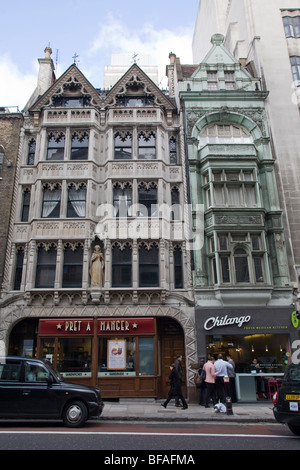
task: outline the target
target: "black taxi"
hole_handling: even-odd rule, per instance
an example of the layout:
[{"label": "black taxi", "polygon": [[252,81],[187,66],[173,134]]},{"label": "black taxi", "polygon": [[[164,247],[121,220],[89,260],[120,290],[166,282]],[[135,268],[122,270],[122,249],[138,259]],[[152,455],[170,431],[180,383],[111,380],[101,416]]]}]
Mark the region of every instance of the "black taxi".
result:
[{"label": "black taxi", "polygon": [[67,427],[81,427],[89,418],[96,418],[100,416],[104,406],[99,388],[65,382],[60,375],[49,362],[37,359],[13,357],[0,357],[0,419],[62,420]]},{"label": "black taxi", "polygon": [[277,422],[287,424],[289,428],[295,435],[300,436],[300,364],[292,364],[287,368],[282,385],[273,398],[274,407],[273,410],[274,415]]}]

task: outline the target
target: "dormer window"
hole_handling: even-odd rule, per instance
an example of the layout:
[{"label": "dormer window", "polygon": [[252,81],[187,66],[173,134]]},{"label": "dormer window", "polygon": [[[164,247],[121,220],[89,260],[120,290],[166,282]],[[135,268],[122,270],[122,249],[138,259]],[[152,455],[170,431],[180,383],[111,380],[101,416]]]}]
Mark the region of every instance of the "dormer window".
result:
[{"label": "dormer window", "polygon": [[117,106],[131,107],[134,108],[139,107],[137,108],[147,107],[151,107],[155,105],[154,98],[153,96],[148,96],[145,95],[141,96],[119,96],[117,99]]},{"label": "dormer window", "polygon": [[53,104],[55,107],[72,108],[77,108],[86,107],[90,105],[90,97],[76,96],[78,97],[72,97],[56,96],[58,97],[53,97]]},{"label": "dormer window", "polygon": [[234,72],[224,72],[225,84],[225,89],[228,90],[235,90],[236,86],[235,81],[235,76]]},{"label": "dormer window", "polygon": [[207,82],[208,90],[212,91],[214,90],[218,90],[218,76],[217,72],[207,72]]}]

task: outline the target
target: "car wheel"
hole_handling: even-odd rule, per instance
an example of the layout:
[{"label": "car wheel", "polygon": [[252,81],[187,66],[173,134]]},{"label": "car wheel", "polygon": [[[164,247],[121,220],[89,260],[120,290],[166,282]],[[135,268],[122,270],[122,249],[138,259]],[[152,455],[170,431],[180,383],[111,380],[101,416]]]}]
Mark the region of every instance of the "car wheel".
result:
[{"label": "car wheel", "polygon": [[297,426],[288,424],[288,426],[291,432],[298,436],[300,436],[300,426]]},{"label": "car wheel", "polygon": [[83,402],[79,401],[75,401],[70,403],[65,407],[63,414],[63,420],[64,424],[68,427],[81,427],[87,421],[88,417],[88,413],[86,405]]}]

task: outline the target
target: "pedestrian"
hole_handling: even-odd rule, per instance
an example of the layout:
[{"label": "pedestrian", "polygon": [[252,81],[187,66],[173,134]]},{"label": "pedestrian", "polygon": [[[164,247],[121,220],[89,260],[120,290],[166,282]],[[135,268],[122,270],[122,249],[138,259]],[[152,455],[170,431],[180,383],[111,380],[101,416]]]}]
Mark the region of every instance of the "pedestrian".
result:
[{"label": "pedestrian", "polygon": [[205,406],[205,400],[207,385],[206,387],[205,376],[205,371],[203,370],[204,366],[204,361],[200,361],[198,373],[201,378],[202,378],[202,382],[199,387],[199,405]]},{"label": "pedestrian", "polygon": [[205,381],[206,387],[205,404],[205,408],[209,408],[209,403],[211,398],[214,406],[216,404],[215,383],[215,377],[216,375],[214,365],[214,358],[210,357],[206,363],[204,364],[203,369],[204,370],[206,374]]},{"label": "pedestrian", "polygon": [[[180,385],[180,389],[182,385],[183,372],[182,368],[182,364],[181,364],[183,356],[180,354],[179,353],[176,357],[174,364],[178,374],[178,378]],[[183,401],[181,406],[180,402],[180,398],[181,397],[177,396],[175,398],[175,406],[178,407],[183,406]]]},{"label": "pedestrian", "polygon": [[230,354],[227,354],[226,357],[227,362],[228,362],[232,365],[233,369],[228,368],[227,370],[229,379],[230,391],[230,395],[232,403],[236,403],[237,401],[236,392],[235,373],[235,364]]},{"label": "pedestrian", "polygon": [[[267,398],[265,394],[265,386],[264,381],[262,376],[256,376],[255,378],[257,399],[258,398]],[[260,373],[262,373],[261,365],[259,363],[257,359],[258,358],[254,358],[250,367],[251,372]]]},{"label": "pedestrian", "polygon": [[182,394],[181,387],[181,382],[179,378],[175,363],[173,363],[170,367],[170,371],[171,371],[169,376],[170,384],[170,391],[169,391],[167,400],[162,404],[160,405],[166,409],[168,404],[174,396],[175,400],[177,396],[182,401],[183,405],[182,409],[186,409],[189,407],[188,406]]},{"label": "pedestrian", "polygon": [[230,393],[228,391],[228,387],[225,388],[225,386],[224,377],[228,377],[228,371],[227,373],[228,368],[233,370],[233,366],[228,362],[223,360],[223,358],[222,354],[219,354],[217,360],[214,365],[215,369],[215,372],[217,376],[216,379],[216,388],[217,398],[220,402],[224,404],[226,401],[226,393]]}]

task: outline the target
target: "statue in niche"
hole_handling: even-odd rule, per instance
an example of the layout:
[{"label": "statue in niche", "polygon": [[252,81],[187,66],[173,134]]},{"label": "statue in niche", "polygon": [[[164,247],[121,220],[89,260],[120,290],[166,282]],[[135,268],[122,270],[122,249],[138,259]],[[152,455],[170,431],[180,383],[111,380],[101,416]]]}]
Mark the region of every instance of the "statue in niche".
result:
[{"label": "statue in niche", "polygon": [[96,245],[90,261],[90,267],[91,287],[94,288],[98,288],[98,289],[103,287],[103,283],[104,261],[104,257],[102,253],[100,245]]}]

